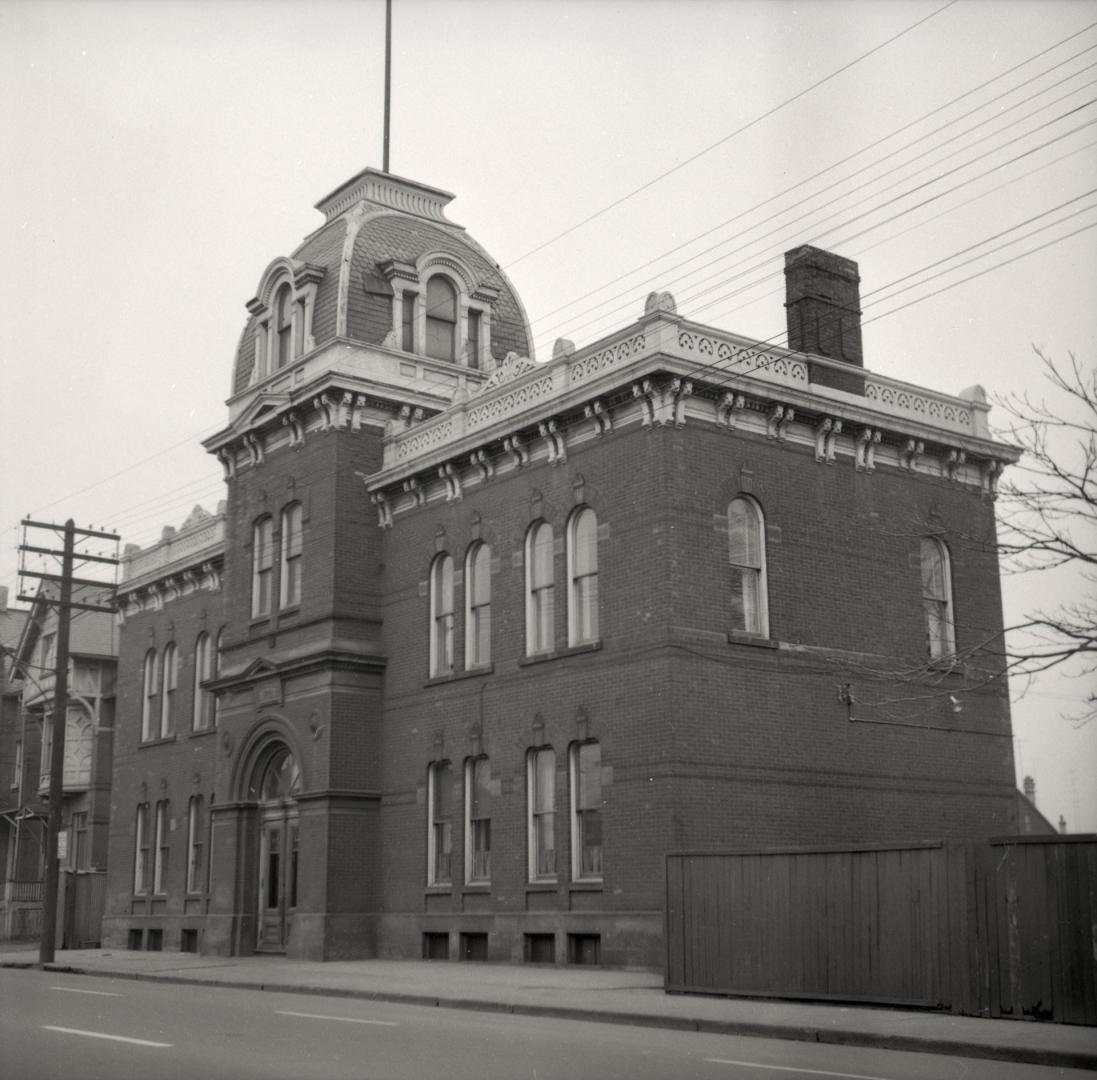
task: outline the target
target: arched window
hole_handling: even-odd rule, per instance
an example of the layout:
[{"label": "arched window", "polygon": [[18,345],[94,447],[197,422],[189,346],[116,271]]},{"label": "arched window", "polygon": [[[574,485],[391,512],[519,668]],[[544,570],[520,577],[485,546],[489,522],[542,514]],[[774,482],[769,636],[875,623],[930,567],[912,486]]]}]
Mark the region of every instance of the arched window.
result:
[{"label": "arched window", "polygon": [[466,760],[465,773],[465,875],[467,884],[483,884],[491,881],[491,777],[490,760],[486,756]]},{"label": "arched window", "polygon": [[286,506],[282,511],[281,524],[281,545],[280,608],[297,606],[301,599],[301,565],[303,546],[303,513],[301,503],[295,502]]},{"label": "arched window", "polygon": [[274,301],[274,327],[275,335],[274,368],[279,369],[287,365],[293,357],[293,299],[292,288],[288,283],[278,289]]},{"label": "arched window", "polygon": [[203,881],[205,866],[205,861],[203,857],[205,832],[202,819],[203,798],[199,794],[190,798],[188,804],[188,857],[186,879],[186,893],[199,893],[203,891]]},{"label": "arched window", "polygon": [[527,655],[550,652],[554,649],[554,540],[552,526],[545,522],[539,522],[532,526],[527,535],[526,551],[527,611],[526,625]]},{"label": "arched window", "polygon": [[491,548],[485,543],[479,542],[471,546],[466,557],[465,590],[466,603],[465,629],[466,668],[470,669],[491,663]]},{"label": "arched window", "polygon": [[452,789],[453,785],[449,761],[433,762],[428,769],[428,856],[427,879],[428,885],[450,885],[452,881]]},{"label": "arched window", "polygon": [[[224,628],[220,628],[217,634],[213,652],[212,665],[212,674],[214,678],[219,677],[222,669],[223,657]],[[212,696],[211,708],[212,724],[216,726],[218,719],[218,703],[216,695]]]},{"label": "arched window", "polygon": [[456,358],[456,335],[458,311],[456,290],[446,278],[436,274],[427,281],[425,301],[426,355],[434,359],[453,362]]},{"label": "arched window", "polygon": [[453,559],[444,553],[436,557],[431,567],[430,582],[430,676],[449,675],[453,670],[454,590]]},{"label": "arched window", "polygon": [[568,632],[569,646],[597,641],[599,636],[598,585],[597,516],[591,508],[585,507],[575,512],[569,520],[567,554],[569,587],[568,598]]},{"label": "arched window", "polygon": [[768,606],[765,569],[765,530],[761,508],[754,500],[746,496],[736,496],[728,506],[729,559],[731,574],[730,612],[732,629],[764,636],[768,635]]},{"label": "arched window", "polygon": [[552,747],[543,747],[529,751],[527,763],[528,850],[529,854],[528,875],[530,881],[552,881],[556,879],[555,818],[556,755]]},{"label": "arched window", "polygon": [[192,730],[197,731],[204,730],[210,727],[212,722],[212,695],[201,684],[212,677],[212,646],[209,634],[203,631],[197,637],[195,647]]},{"label": "arched window", "polygon": [[151,862],[149,847],[149,804],[146,802],[138,804],[135,821],[135,848],[133,893],[138,894],[144,894],[148,892],[150,881]]},{"label": "arched window", "polygon": [[252,618],[270,615],[272,598],[273,556],[273,522],[269,514],[257,519],[253,526],[253,545],[252,558],[253,564],[252,587]]},{"label": "arched window", "polygon": [[168,863],[170,851],[168,835],[168,803],[166,799],[156,802],[155,813],[155,832],[153,854],[152,890],[154,894],[164,894],[167,890],[167,881]]},{"label": "arched window", "polygon": [[920,547],[923,607],[926,621],[928,655],[933,659],[954,654],[955,644],[950,560],[947,547],[937,538],[923,538]]},{"label": "arched window", "polygon": [[148,741],[153,738],[153,721],[156,714],[155,709],[155,703],[158,687],[158,672],[157,655],[155,649],[149,649],[145,655],[143,668],[142,706],[141,723],[141,741]]},{"label": "arched window", "polygon": [[572,745],[570,754],[572,862],[572,880],[601,880],[603,871],[602,810],[602,786],[600,744],[595,741]]},{"label": "arched window", "polygon": [[300,769],[296,759],[286,746],[282,746],[270,756],[259,780],[257,792],[259,800],[265,804],[288,801],[295,799],[300,790],[301,780]]},{"label": "arched window", "polygon": [[162,659],[161,681],[160,738],[172,737],[175,731],[176,705],[176,695],[178,679],[178,653],[174,642],[165,646]]}]

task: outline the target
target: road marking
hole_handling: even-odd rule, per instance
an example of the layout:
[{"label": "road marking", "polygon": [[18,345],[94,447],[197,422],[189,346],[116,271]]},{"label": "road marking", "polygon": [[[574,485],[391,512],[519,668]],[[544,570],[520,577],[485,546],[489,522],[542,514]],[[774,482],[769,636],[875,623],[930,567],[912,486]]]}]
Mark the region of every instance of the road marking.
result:
[{"label": "road marking", "polygon": [[42,1025],[43,1029],[57,1032],[132,1044],[158,1048],[169,1048],[174,1044],[146,1040],[103,1033],[50,1025]]},{"label": "road marking", "polygon": [[289,1011],[276,1011],[276,1015],[345,1022],[382,1026],[399,1026],[398,1022],[380,1020],[309,1013]]},{"label": "road marking", "polygon": [[123,995],[119,993],[113,992],[107,992],[77,988],[62,986],[53,986],[49,989],[60,991],[86,994],[90,995],[119,997]]},{"label": "road marking", "polygon": [[875,1075],[855,1074],[814,1069],[775,1065],[727,1059],[710,1058],[705,1060],[706,1062],[761,1069],[818,1076],[834,1077],[843,1080],[889,1080]]}]

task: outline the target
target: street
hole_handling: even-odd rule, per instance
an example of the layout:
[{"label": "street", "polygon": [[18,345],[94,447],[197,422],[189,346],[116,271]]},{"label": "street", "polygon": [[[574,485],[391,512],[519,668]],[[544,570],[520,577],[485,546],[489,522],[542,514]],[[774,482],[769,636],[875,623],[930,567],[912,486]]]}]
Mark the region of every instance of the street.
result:
[{"label": "street", "polygon": [[662,1080],[682,1078],[737,1080],[825,1077],[852,1080],[1041,1080],[1084,1075],[1079,1071],[925,1054],[707,1034],[329,997],[72,975],[32,970],[0,970],[0,1076],[5,1080],[156,1080],[160,1078],[298,1080],[412,1080],[443,1075],[449,1080],[497,1078]]}]

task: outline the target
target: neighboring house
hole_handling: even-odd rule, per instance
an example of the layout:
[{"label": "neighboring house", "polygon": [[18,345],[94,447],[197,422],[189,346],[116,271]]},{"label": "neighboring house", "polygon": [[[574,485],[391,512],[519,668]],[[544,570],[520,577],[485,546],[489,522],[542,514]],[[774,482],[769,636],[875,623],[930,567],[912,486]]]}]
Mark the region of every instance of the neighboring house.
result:
[{"label": "neighboring house", "polygon": [[2,875],[0,891],[0,940],[23,939],[34,936],[39,930],[43,876],[41,840],[44,822],[39,816],[41,807],[29,782],[28,759],[36,756],[37,744],[29,748],[20,705],[22,684],[14,661],[27,616],[27,611],[8,607],[8,588],[0,590],[0,871]]},{"label": "neighboring house", "polygon": [[[63,947],[81,947],[98,944],[105,890],[115,712],[114,701],[119,631],[111,613],[74,610],[71,616],[62,799],[59,910],[58,914],[59,944]],[[16,681],[19,692],[19,713],[13,733],[22,765],[13,776],[11,821],[7,873],[8,888],[24,898],[20,908],[27,930],[39,931],[42,893],[30,886],[43,880],[52,740],[52,714],[56,676],[58,607],[49,601],[57,587],[44,584],[29,611],[15,650]],[[104,592],[80,585],[73,590],[73,601],[103,604]]]},{"label": "neighboring house", "polygon": [[1061,830],[1056,828],[1043,814],[1036,805],[1036,789],[1035,780],[1030,776],[1025,776],[1023,782],[1023,789],[1015,792],[1017,808],[1017,832],[1023,835],[1059,835]]},{"label": "neighboring house", "polygon": [[528,320],[512,285],[478,244],[444,216],[448,193],[368,169],[320,202],[326,224],[262,273],[235,361],[227,427],[204,443],[225,467],[226,506],[125,559],[106,945],[244,954],[258,950],[319,959],[377,955],[660,966],[663,955],[664,861],[667,851],[905,842],[1016,831],[1009,702],[994,644],[1003,624],[993,535],[995,479],[1017,451],[990,438],[982,389],[951,396],[871,373],[862,366],[857,265],[807,246],[786,255],[788,350],[686,320],[668,293],[652,293],[635,322],[581,350],[561,339],[547,362],[534,363]]}]

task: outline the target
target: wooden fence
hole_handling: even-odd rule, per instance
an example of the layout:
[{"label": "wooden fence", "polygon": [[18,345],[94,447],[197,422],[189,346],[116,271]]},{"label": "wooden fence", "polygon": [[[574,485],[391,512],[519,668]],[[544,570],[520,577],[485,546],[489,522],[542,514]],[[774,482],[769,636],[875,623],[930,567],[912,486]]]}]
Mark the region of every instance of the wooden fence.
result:
[{"label": "wooden fence", "polygon": [[938,1007],[967,1015],[1046,1019],[1064,1023],[1097,1024],[1097,837],[1021,837],[885,848],[676,853],[667,856],[666,990]]}]

